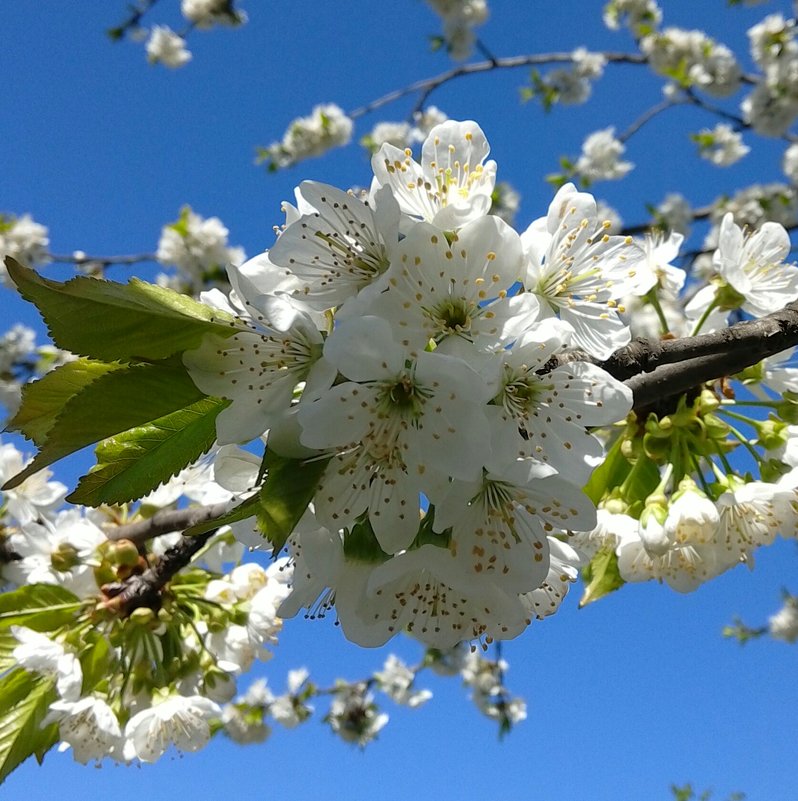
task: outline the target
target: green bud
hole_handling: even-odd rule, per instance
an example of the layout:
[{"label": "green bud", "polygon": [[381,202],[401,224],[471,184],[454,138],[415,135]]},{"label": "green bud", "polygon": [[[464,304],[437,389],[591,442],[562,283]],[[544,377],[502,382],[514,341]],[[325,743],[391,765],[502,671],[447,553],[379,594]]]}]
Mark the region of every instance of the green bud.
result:
[{"label": "green bud", "polygon": [[621,454],[628,460],[633,460],[636,456],[636,450],[634,440],[629,438],[627,438],[622,441],[620,448]]},{"label": "green bud", "polygon": [[697,410],[699,414],[708,414],[716,411],[721,404],[720,400],[714,392],[705,388],[700,394],[696,404]]},{"label": "green bud", "polygon": [[788,391],[783,394],[782,399],[776,407],[776,413],[780,419],[786,423],[794,425],[798,423],[798,394]]},{"label": "green bud", "polygon": [[107,559],[112,565],[117,566],[133,567],[139,561],[139,553],[135,544],[129,540],[123,539],[115,542],[111,543],[107,550]]},{"label": "green bud", "polygon": [[717,307],[722,310],[731,310],[740,308],[746,300],[745,296],[738,292],[731,286],[724,282],[719,284],[716,293],[716,297]]},{"label": "green bud", "polygon": [[712,440],[725,440],[730,431],[728,424],[724,421],[713,414],[709,414],[704,417],[704,421],[706,438]]},{"label": "green bud", "polygon": [[51,564],[56,571],[65,572],[80,564],[77,548],[68,543],[61,543],[56,550],[51,553]]},{"label": "green bud", "polygon": [[787,440],[787,424],[771,415],[766,421],[751,421],[752,426],[755,428],[759,444],[767,450],[774,450],[784,445]]},{"label": "green bud", "polygon": [[629,504],[619,497],[611,497],[602,503],[600,506],[611,514],[628,514]]},{"label": "green bud", "polygon": [[156,621],[156,616],[152,609],[145,607],[140,607],[136,609],[129,615],[128,620],[133,624],[148,627]]}]

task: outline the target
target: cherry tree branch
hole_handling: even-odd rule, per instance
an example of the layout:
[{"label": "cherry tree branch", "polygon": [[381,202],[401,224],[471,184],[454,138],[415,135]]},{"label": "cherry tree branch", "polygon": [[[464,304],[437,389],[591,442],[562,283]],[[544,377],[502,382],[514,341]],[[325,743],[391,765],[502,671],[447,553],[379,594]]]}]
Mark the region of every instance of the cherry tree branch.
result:
[{"label": "cherry tree branch", "polygon": [[159,0],[140,0],[139,4],[133,4],[129,6],[129,14],[119,25],[112,28],[107,32],[111,39],[116,40],[121,40],[129,33],[134,30],[138,29],[141,25],[142,18],[146,15]]},{"label": "cherry tree branch", "polygon": [[168,582],[181,570],[189,564],[192,559],[215,533],[217,528],[193,537],[182,537],[180,541],[168,549],[156,564],[139,575],[133,575],[124,581],[107,584],[101,588],[106,598],[105,607],[116,612],[123,617],[129,616],[135,609],[145,607],[157,611],[161,604],[161,592]]},{"label": "cherry tree branch", "polygon": [[648,109],[642,114],[625,130],[617,137],[620,142],[626,142],[646,124],[661,113],[675,106],[686,103],[685,100],[678,98],[675,99],[667,98]]},{"label": "cherry tree branch", "polygon": [[195,506],[186,508],[161,510],[148,518],[117,526],[107,531],[106,535],[111,541],[128,540],[139,545],[154,537],[186,529],[219,517],[229,510],[230,503],[218,503],[213,505],[203,506]]},{"label": "cherry tree branch", "polygon": [[664,341],[638,339],[613,353],[610,358],[600,365],[616,378],[625,382],[634,393],[634,409],[642,409],[661,399],[679,395],[700,384],[736,374],[766,358],[798,345],[798,300],[778,311],[757,320],[740,322],[716,332]]},{"label": "cherry tree branch", "polygon": [[93,256],[78,252],[70,255],[64,254],[48,254],[48,259],[54,263],[58,263],[75,264],[79,266],[89,264],[97,264],[103,267],[115,265],[131,265],[143,262],[153,262],[157,260],[156,254],[148,253],[114,256]]},{"label": "cherry tree branch", "polygon": [[[465,76],[491,71],[495,69],[512,69],[558,63],[568,63],[573,61],[573,54],[569,52],[533,54],[497,58],[460,65],[435,76],[419,80],[407,86],[388,93],[348,113],[349,118],[356,119],[404,97],[418,92],[423,94],[424,100],[433,92],[445,84]],[[647,62],[646,57],[640,54],[632,53],[606,52],[601,55],[610,63],[619,63],[642,64]]]}]

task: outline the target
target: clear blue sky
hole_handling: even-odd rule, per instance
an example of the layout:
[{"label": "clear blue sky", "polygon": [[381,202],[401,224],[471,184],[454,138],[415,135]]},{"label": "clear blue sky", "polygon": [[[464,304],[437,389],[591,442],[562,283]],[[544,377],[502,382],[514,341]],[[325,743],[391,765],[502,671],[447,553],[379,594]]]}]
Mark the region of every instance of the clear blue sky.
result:
[{"label": "clear blue sky", "polygon": [[[506,646],[510,688],[527,699],[529,718],[499,744],[495,727],[473,709],[455,680],[430,682],[436,698],[416,712],[389,706],[392,722],[364,754],[341,743],[316,719],[297,731],[278,730],[265,745],[239,748],[221,740],[197,755],[164,760],[157,766],[81,768],[67,755],[50,754],[42,767],[26,763],[2,787],[4,800],[185,797],[198,801],[223,797],[404,801],[413,799],[525,801],[644,801],[667,798],[671,781],[715,788],[719,799],[735,789],[747,792],[749,801],[794,801],[797,797],[798,649],[764,640],[742,649],[719,634],[735,613],[757,624],[777,609],[782,585],[798,592],[796,543],[781,543],[760,553],[753,574],[741,566],[688,597],[654,585],[632,586],[582,611],[571,596],[561,612]],[[189,43],[195,59],[179,72],[146,65],[142,46],[110,43],[102,32],[122,19],[123,1],[68,3],[52,0],[6,1],[1,19],[0,212],[29,213],[49,227],[53,251],[110,254],[155,250],[160,229],[186,202],[204,216],[219,215],[231,231],[231,241],[253,255],[273,242],[272,226],[282,221],[279,206],[301,179],[312,178],[344,187],[369,183],[369,166],[356,146],[273,176],[253,166],[254,147],[279,138],[288,122],[320,102],[335,102],[350,110],[392,89],[449,68],[445,55],[429,53],[425,39],[438,24],[421,0],[279,0],[245,3],[252,19],[243,29],[194,34]],[[545,213],[551,191],[541,178],[557,168],[559,154],[577,155],[585,133],[614,124],[621,131],[659,98],[657,84],[638,68],[610,68],[588,106],[544,113],[516,99],[526,71],[462,79],[431,97],[451,117],[477,119],[488,134],[501,177],[513,183],[523,195],[519,226]],[[687,132],[715,122],[707,115],[678,109],[631,140],[627,157],[639,166],[625,181],[595,187],[631,223],[645,218],[644,206],[678,190],[700,205],[745,183],[780,180],[780,146],[757,143],[760,152],[723,171],[695,160]],[[602,30],[599,0],[491,0],[492,18],[482,37],[498,55],[588,47],[630,50],[629,38]],[[276,656],[263,670],[278,691],[289,668],[306,665],[318,683],[363,676],[381,665],[387,651],[365,651],[347,643],[332,624],[288,623]],[[786,0],[730,11],[723,0],[662,0],[667,24],[702,28],[739,49],[748,27],[769,11],[791,10]],[[18,319],[34,325],[36,313],[0,287],[3,329]],[[411,641],[393,648],[412,661],[421,651]],[[411,105],[403,102],[386,111],[385,118],[401,120]],[[163,0],[155,18],[171,19],[176,0]],[[66,278],[68,268],[50,266],[47,275]],[[366,133],[377,117],[362,120],[357,135]]]}]

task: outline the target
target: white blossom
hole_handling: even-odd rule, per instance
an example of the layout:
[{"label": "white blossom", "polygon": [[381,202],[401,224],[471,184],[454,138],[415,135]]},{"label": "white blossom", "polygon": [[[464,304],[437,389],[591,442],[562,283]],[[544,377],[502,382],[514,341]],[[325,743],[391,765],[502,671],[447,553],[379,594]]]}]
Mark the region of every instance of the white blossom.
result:
[{"label": "white blossom", "polygon": [[601,180],[616,180],[624,177],[635,166],[630,162],[620,160],[625,150],[625,145],[615,137],[615,129],[611,127],[591,133],[583,142],[582,152],[577,160],[574,168],[577,174],[584,180],[590,183]]},{"label": "white blossom", "polygon": [[166,266],[175,266],[189,281],[201,285],[204,280],[217,271],[221,276],[229,265],[242,263],[246,257],[242,248],[232,248],[227,245],[229,232],[218,217],[205,218],[194,212],[190,207],[184,206],[176,222],[163,227],[156,255],[157,261]]},{"label": "white blossom", "polygon": [[725,167],[734,164],[744,157],[750,151],[750,147],[743,143],[742,134],[734,130],[729,124],[719,123],[712,129],[703,129],[692,137],[698,146],[699,155],[717,166]]},{"label": "white blossom", "polygon": [[555,92],[557,101],[566,105],[574,105],[586,102],[590,97],[592,90],[592,81],[599,79],[602,75],[606,60],[602,54],[589,52],[584,48],[577,48],[571,55],[572,60],[569,66],[550,70],[543,79],[547,87]]},{"label": "white blossom", "polygon": [[321,155],[331,149],[348,144],[351,139],[353,128],[353,122],[336,104],[322,104],[314,107],[309,116],[296,118],[289,125],[281,142],[276,142],[261,151],[261,160],[268,160],[274,168],[286,167],[308,158]]},{"label": "white blossom", "polygon": [[346,742],[356,744],[362,747],[377,737],[378,733],[388,723],[388,715],[378,711],[371,694],[367,692],[364,684],[344,686],[336,693],[330,706],[330,710],[325,719],[330,725],[333,732]]},{"label": "white blossom", "polygon": [[603,20],[606,26],[612,30],[618,30],[622,22],[627,25],[635,37],[642,36],[657,28],[662,18],[662,12],[655,0],[611,0],[604,6],[603,15]]},{"label": "white blossom", "polygon": [[425,220],[444,230],[455,229],[470,221],[485,215],[490,208],[496,173],[496,163],[491,160],[486,162],[490,147],[481,128],[474,122],[447,121],[432,128],[423,145],[420,164],[413,160],[410,149],[404,151],[387,144],[371,157],[376,186],[390,186],[401,210],[413,220]]},{"label": "white blossom", "polygon": [[798,599],[792,596],[787,596],[782,608],[768,619],[768,631],[773,638],[790,643],[795,643],[798,639]]},{"label": "white blossom", "polygon": [[19,644],[13,650],[12,655],[17,664],[21,667],[56,679],[56,689],[61,699],[68,702],[77,701],[80,696],[83,676],[80,663],[75,654],[67,651],[62,645],[43,634],[22,626],[11,626],[11,632]]},{"label": "white blossom", "polygon": [[294,219],[287,224],[276,243],[268,252],[268,264],[261,259],[265,271],[270,263],[280,273],[282,281],[295,281],[296,287],[291,294],[299,303],[320,311],[339,306],[378,279],[386,270],[399,238],[399,206],[388,189],[376,191],[368,204],[349,194],[328,185],[305,181],[296,190],[298,209],[286,209]]},{"label": "white blossom", "polygon": [[462,60],[468,58],[471,53],[475,40],[474,28],[484,24],[488,17],[487,0],[427,0],[428,5],[442,18],[444,38],[447,49],[453,59]]},{"label": "white blossom", "polygon": [[171,68],[179,68],[189,62],[192,58],[191,52],[187,49],[185,40],[167,26],[156,25],[152,29],[146,45],[146,51],[148,59],[151,63],[160,63]]},{"label": "white blossom", "polygon": [[550,205],[548,216],[532,223],[521,237],[529,260],[525,288],[539,296],[543,313],[551,317],[555,312],[575,330],[573,342],[599,358],[607,358],[615,349],[629,342],[629,330],[619,316],[619,302],[626,294],[637,265],[643,254],[630,238],[606,235],[607,223],[599,219],[595,199],[588,194],[578,192],[572,184],[567,184],[560,189]]},{"label": "white blossom", "polygon": [[686,272],[680,268],[675,267],[669,263],[677,258],[684,238],[680,233],[672,232],[669,236],[647,235],[642,245],[645,257],[637,263],[630,290],[632,294],[642,296],[656,288],[659,292],[658,297],[665,297],[675,301],[683,287],[686,279]]},{"label": "white blossom", "polygon": [[415,674],[407,666],[404,662],[392,653],[386,660],[382,671],[375,672],[374,676],[379,687],[397,703],[412,708],[420,706],[432,697],[432,693],[428,690],[422,690],[414,689]]},{"label": "white blossom", "polygon": [[45,583],[63,586],[81,598],[90,597],[98,592],[93,569],[99,562],[96,556],[96,548],[107,539],[105,533],[78,507],[59,512],[52,520],[44,518],[39,522],[29,522],[21,526],[19,531],[13,532],[8,539],[9,547],[22,558],[4,565],[3,576],[19,585],[27,583]]},{"label": "white blossom", "polygon": [[756,317],[760,317],[780,309],[798,296],[798,268],[794,265],[787,265],[782,263],[790,250],[789,236],[783,227],[776,223],[765,223],[758,231],[746,236],[742,229],[734,223],[732,215],[728,213],[724,216],[721,226],[718,249],[714,255],[713,261],[719,273],[741,297],[741,308]]},{"label": "white blossom", "polygon": [[702,31],[670,27],[645,37],[641,40],[641,50],[647,57],[652,69],[684,86],[696,86],[714,97],[727,97],[738,90],[741,79],[741,69],[731,49],[716,42]]},{"label": "white blossom", "polygon": [[0,214],[0,283],[7,283],[7,272],[4,263],[5,256],[10,256],[28,266],[45,264],[50,260],[48,252],[49,239],[47,227],[34,221],[30,214],[24,214],[19,217]]},{"label": "white blossom", "polygon": [[128,722],[124,731],[124,759],[136,758],[142,762],[156,762],[173,744],[178,750],[193,752],[202,749],[210,740],[209,720],[221,717],[221,708],[211,700],[197,695],[189,696],[169,695],[160,702],[135,714]]},{"label": "white blossom", "polygon": [[74,701],[57,701],[50,704],[47,722],[58,722],[60,739],[70,746],[75,760],[83,764],[93,761],[99,761],[109,755],[120,755],[123,740],[117,716],[104,699],[94,695],[90,695]]}]

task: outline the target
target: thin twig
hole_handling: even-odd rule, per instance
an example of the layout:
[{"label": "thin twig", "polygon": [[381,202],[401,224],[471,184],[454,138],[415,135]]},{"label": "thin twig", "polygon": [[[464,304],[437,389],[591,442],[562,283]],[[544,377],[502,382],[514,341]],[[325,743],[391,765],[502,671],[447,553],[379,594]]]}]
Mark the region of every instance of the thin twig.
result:
[{"label": "thin twig", "polygon": [[[553,63],[567,63],[573,61],[573,53],[560,53],[535,54],[498,58],[461,65],[429,78],[422,79],[402,88],[388,93],[348,113],[349,118],[356,119],[406,96],[419,92],[425,93],[425,98],[442,85],[464,76],[486,72],[496,69],[513,69],[527,66],[542,65]],[[646,62],[646,58],[640,54],[630,53],[603,53],[604,58],[611,63],[622,63],[641,64]]]},{"label": "thin twig", "polygon": [[65,254],[48,254],[48,259],[54,263],[61,263],[81,265],[92,264],[98,264],[103,266],[122,265],[130,265],[145,262],[153,262],[157,260],[156,255],[151,253],[138,254],[115,256],[93,256],[85,254],[80,255],[76,254],[67,255]]}]

